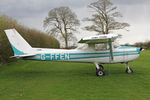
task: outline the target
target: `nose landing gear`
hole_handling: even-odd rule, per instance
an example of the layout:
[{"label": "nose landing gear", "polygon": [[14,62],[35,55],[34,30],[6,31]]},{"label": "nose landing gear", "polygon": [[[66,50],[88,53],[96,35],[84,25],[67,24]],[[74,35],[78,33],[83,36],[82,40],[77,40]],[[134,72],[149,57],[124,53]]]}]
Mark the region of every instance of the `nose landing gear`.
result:
[{"label": "nose landing gear", "polygon": [[129,74],[134,72],[133,71],[128,64],[128,63],[129,62],[125,63],[127,68],[126,67],[126,71],[125,72]]}]

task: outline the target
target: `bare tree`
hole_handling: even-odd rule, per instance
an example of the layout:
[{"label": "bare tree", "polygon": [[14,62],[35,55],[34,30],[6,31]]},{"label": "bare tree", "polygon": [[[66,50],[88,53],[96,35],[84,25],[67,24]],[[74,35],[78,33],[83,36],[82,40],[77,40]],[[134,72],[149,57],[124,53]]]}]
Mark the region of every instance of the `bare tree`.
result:
[{"label": "bare tree", "polygon": [[99,33],[97,34],[108,34],[111,32],[109,31],[123,29],[126,27],[129,27],[129,24],[128,23],[120,22],[116,21],[117,16],[118,17],[122,17],[120,13],[116,11],[117,7],[113,5],[114,4],[109,1],[111,0],[99,0],[95,2],[94,2],[87,6],[90,8],[93,10],[94,10],[95,13],[93,14],[91,18],[85,18],[84,21],[89,21],[93,23],[91,26],[85,26],[85,29],[89,31],[94,31]]},{"label": "bare tree", "polygon": [[76,26],[79,26],[80,24],[78,19],[77,18],[76,14],[72,12],[70,8],[68,7],[58,7],[60,8],[55,8],[50,10],[47,17],[45,18],[44,23],[44,27],[47,31],[50,34],[57,37],[61,35],[62,39],[64,39],[65,43],[65,48],[68,48],[68,41],[75,39],[75,35],[74,37],[73,32],[77,31],[76,30]]}]

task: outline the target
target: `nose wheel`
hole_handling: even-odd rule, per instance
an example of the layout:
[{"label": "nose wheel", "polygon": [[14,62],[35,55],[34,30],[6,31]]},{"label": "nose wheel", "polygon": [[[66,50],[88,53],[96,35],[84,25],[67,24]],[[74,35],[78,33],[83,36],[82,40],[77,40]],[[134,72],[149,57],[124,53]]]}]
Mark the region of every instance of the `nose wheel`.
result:
[{"label": "nose wheel", "polygon": [[129,74],[134,72],[133,71],[129,66],[128,63],[126,63],[126,67],[127,67],[125,72]]},{"label": "nose wheel", "polygon": [[96,63],[95,62],[96,68],[96,75],[99,76],[104,76],[105,74],[104,67],[103,66]]}]

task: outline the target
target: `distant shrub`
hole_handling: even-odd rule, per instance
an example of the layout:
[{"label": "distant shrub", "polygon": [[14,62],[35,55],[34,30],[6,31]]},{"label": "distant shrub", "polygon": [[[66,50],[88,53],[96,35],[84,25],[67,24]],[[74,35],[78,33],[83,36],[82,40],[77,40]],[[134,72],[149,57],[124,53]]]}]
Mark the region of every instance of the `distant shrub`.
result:
[{"label": "distant shrub", "polygon": [[8,58],[11,56],[13,56],[13,52],[7,38],[5,33],[4,32],[5,29],[9,29],[13,27],[19,32],[32,47],[49,48],[59,48],[59,42],[54,38],[53,37],[46,34],[44,34],[44,33],[34,29],[30,29],[17,23],[17,21],[13,19],[12,18],[5,15],[1,15],[0,18],[0,64],[9,62],[14,61],[16,61],[16,59]]},{"label": "distant shrub", "polygon": [[147,42],[138,42],[134,44],[130,45],[132,44],[127,44],[129,43],[122,45],[125,46],[130,46],[139,47],[143,47],[145,49],[149,49],[150,51],[150,41],[145,41]]}]

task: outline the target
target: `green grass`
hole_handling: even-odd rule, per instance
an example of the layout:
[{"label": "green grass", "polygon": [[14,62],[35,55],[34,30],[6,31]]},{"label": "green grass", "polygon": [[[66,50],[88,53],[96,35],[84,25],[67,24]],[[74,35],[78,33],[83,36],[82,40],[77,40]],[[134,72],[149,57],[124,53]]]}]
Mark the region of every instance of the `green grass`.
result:
[{"label": "green grass", "polygon": [[138,59],[133,62],[129,63],[134,72],[133,74],[126,74],[125,71],[126,67],[122,64],[112,64],[110,68],[110,77],[108,74],[108,65],[104,65],[106,73],[106,76],[102,77],[96,77],[95,72],[95,68],[94,64],[82,63],[78,63],[56,62],[51,62],[29,61],[21,61],[4,65],[0,67],[0,100],[102,100],[100,99],[107,100],[150,100],[150,51],[144,51]]}]

